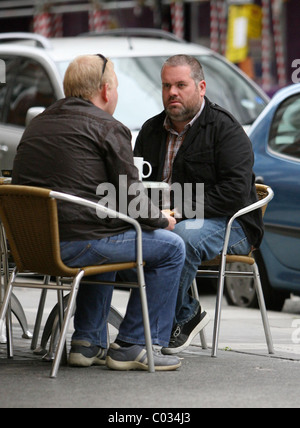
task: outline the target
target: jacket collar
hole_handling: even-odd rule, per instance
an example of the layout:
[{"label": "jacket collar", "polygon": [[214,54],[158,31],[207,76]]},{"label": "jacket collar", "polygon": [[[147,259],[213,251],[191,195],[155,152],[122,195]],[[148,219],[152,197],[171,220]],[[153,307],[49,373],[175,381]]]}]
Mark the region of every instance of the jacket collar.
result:
[{"label": "jacket collar", "polygon": [[195,122],[191,128],[188,131],[181,147],[179,150],[178,154],[184,152],[194,140],[194,139],[197,135],[199,131],[199,128],[204,127],[209,123],[214,122],[214,116],[211,108],[214,104],[210,102],[206,96],[205,98],[205,106],[200,116]]},{"label": "jacket collar", "polygon": [[[205,127],[209,123],[214,122],[214,117],[213,112],[211,107],[214,105],[206,96],[205,99],[205,106],[201,114],[196,120],[188,131],[181,147],[178,152],[177,156],[185,151],[193,141],[201,127]],[[155,132],[159,133],[161,137],[157,137],[161,140],[159,157],[160,161],[159,163],[160,167],[158,173],[158,177],[161,177],[164,164],[164,160],[166,155],[166,144],[167,132],[163,125],[166,117],[166,115],[164,111],[155,118],[159,121],[154,127]]]},{"label": "jacket collar", "polygon": [[214,102],[213,104],[205,95],[205,105],[204,109],[197,122],[198,125],[204,126],[208,123],[214,122],[214,116],[212,113],[212,109],[210,108],[214,106]]}]

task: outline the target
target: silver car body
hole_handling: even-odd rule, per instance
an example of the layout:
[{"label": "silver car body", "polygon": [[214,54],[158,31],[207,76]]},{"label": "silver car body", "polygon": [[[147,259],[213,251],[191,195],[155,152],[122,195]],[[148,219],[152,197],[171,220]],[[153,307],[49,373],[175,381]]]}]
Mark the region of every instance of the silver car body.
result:
[{"label": "silver car body", "polygon": [[[114,63],[119,82],[119,102],[114,116],[131,129],[133,137],[132,142],[133,147],[138,130],[145,121],[162,110],[160,72],[162,64],[169,56],[177,54],[189,54],[197,57],[203,64],[207,82],[207,94],[210,99],[226,108],[235,115],[242,115],[238,118],[245,128],[253,122],[269,101],[267,95],[252,81],[237,68],[220,56],[208,49],[198,45],[154,38],[105,36],[45,39],[41,37],[36,37],[40,47],[35,47],[36,41],[24,40],[12,43],[1,39],[0,34],[0,59],[15,58],[29,58],[39,64],[43,69],[51,84],[54,99],[64,98],[63,83],[63,77],[69,63],[76,57],[80,55],[100,53],[111,59]],[[4,118],[0,111],[0,170],[11,170],[17,146],[24,131],[25,123],[21,125],[12,124]],[[31,117],[47,105],[31,105],[40,109],[30,110]],[[6,109],[8,103],[1,105],[1,91],[0,93],[0,109]]]}]

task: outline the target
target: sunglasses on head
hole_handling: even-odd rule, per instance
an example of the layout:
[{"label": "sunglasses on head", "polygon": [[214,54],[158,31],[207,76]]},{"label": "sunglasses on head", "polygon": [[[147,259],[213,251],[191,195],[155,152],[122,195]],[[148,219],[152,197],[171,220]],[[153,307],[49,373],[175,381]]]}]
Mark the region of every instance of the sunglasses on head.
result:
[{"label": "sunglasses on head", "polygon": [[102,79],[106,68],[107,62],[108,64],[108,59],[104,56],[101,54],[96,54],[96,56],[97,56],[103,60],[103,64],[102,71],[100,79],[100,85],[102,81]]}]

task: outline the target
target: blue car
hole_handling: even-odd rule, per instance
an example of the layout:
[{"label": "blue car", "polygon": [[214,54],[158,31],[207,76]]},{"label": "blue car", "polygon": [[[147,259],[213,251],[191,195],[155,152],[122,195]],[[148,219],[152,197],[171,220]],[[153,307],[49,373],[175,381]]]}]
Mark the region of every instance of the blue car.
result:
[{"label": "blue car", "polygon": [[[260,250],[256,252],[256,256],[262,280],[267,307],[273,310],[281,310],[285,301],[291,294],[300,295],[300,84],[295,84],[279,91],[260,115],[249,130],[249,136],[252,142],[255,155],[255,171],[258,182],[271,186],[275,194],[273,201],[269,204],[264,218],[265,226],[265,236]],[[253,283],[248,279],[242,280],[228,279],[226,286],[226,297],[230,304],[247,307],[255,307],[257,303]],[[244,265],[236,268],[244,269]]]}]

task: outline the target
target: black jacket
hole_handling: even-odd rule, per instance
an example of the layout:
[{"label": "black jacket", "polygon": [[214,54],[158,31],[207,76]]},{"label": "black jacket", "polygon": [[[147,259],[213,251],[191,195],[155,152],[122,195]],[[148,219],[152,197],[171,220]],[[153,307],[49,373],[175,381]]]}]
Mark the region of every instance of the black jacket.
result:
[{"label": "black jacket", "polygon": [[[127,203],[123,211],[118,204],[120,195],[125,196],[131,184],[138,182],[138,172],[133,163],[133,157],[130,131],[110,115],[95,106],[90,102],[77,98],[67,98],[58,101],[43,113],[33,120],[25,131],[17,150],[13,168],[13,183],[48,188],[52,190],[64,192],[98,202],[101,198],[97,190],[99,185],[106,183],[112,184],[116,190],[115,207],[109,206],[127,214],[127,206],[136,195],[128,195]],[[60,201],[58,207],[60,234],[60,239],[65,241],[97,239],[120,233],[129,228],[128,224],[120,220],[111,218],[101,219],[96,215],[95,210]],[[137,218],[144,228],[149,229],[168,227],[168,221],[162,214],[158,208],[153,207],[149,199],[143,194],[143,205],[149,207],[148,212],[152,214],[152,218]],[[126,176],[127,184],[126,188],[119,186],[119,175]]]},{"label": "black jacket", "polygon": [[[180,183],[182,187],[186,183],[204,183],[204,218],[230,217],[238,210],[256,201],[257,197],[255,186],[255,177],[252,170],[254,161],[254,157],[251,143],[243,129],[230,113],[206,99],[205,108],[199,117],[188,131],[174,161],[172,173],[172,183]],[[164,112],[147,121],[142,128],[137,138],[134,155],[143,157],[152,164],[152,175],[147,179],[153,181],[162,179],[162,175],[166,152],[166,144],[167,132],[164,128],[165,113]],[[263,236],[263,226],[261,210],[257,210],[242,217],[238,220],[242,226],[251,245],[258,248]]]}]

